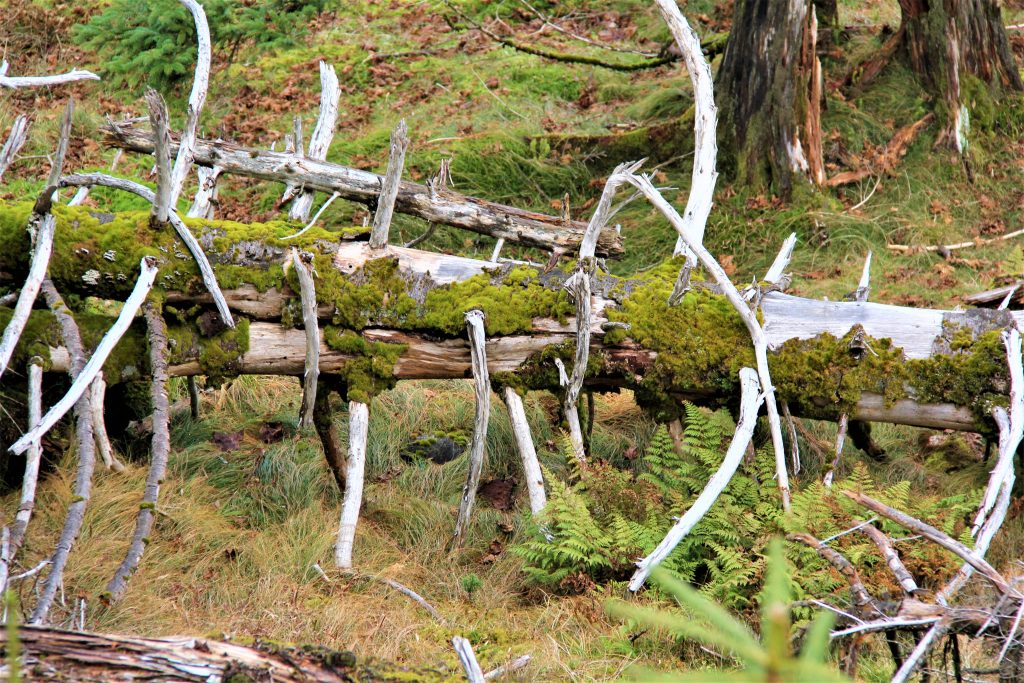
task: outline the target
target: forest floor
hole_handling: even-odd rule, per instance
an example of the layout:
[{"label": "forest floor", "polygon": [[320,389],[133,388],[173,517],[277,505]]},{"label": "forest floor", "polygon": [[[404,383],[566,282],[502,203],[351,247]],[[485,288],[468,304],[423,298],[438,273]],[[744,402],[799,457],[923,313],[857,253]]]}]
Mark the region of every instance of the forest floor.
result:
[{"label": "forest floor", "polygon": [[[674,671],[723,665],[716,656],[608,616],[604,603],[625,590],[616,580],[568,595],[540,587],[522,573],[523,559],[508,551],[530,535],[525,491],[484,497],[463,553],[446,552],[466,470],[463,457],[443,466],[402,461],[401,448],[416,435],[472,431],[472,389],[464,382],[405,383],[375,400],[370,425],[368,484],[354,554],[361,574],[393,578],[421,593],[448,621],[440,625],[408,599],[375,581],[329,570],[340,499],[314,434],[295,430],[300,388],[294,379],[244,378],[204,393],[201,418],[175,417],[170,471],[162,489],[158,521],[140,570],[123,601],[108,607],[97,598],[124,552],[145,478],[144,443],[125,444],[126,473],[99,472],[83,531],[68,567],[60,619],[70,619],[79,598],[87,600],[86,628],[157,636],[183,633],[321,644],[419,666],[458,667],[449,639],[458,633],[470,638],[486,670],[524,653],[534,658],[523,679],[610,681],[640,666]],[[318,60],[335,64],[343,89],[340,123],[327,159],[380,172],[386,163],[388,134],[401,116],[407,120],[412,138],[407,175],[423,181],[449,158],[455,190],[471,195],[556,214],[566,193],[572,217],[586,220],[610,169],[620,161],[650,155],[657,183],[685,202],[693,144],[686,113],[692,102],[689,78],[679,63],[631,73],[549,60],[496,45],[441,2],[335,2],[294,45],[215,51],[213,82],[202,123],[206,135],[279,150],[296,114],[311,131],[319,100]],[[871,301],[926,307],[956,307],[964,296],[1024,277],[1024,238],[958,250],[948,259],[931,252],[894,253],[887,244],[935,245],[989,238],[1019,229],[1024,211],[1024,102],[1011,98],[997,106],[980,98],[972,108],[971,183],[958,157],[933,147],[938,126],[928,122],[889,169],[828,192],[801,192],[789,202],[735,185],[722,175],[705,242],[738,283],[761,277],[787,235],[798,234],[791,292],[804,296],[840,298],[855,290],[866,252],[873,252]],[[933,105],[898,58],[861,94],[843,94],[838,86],[851,66],[875,49],[899,20],[896,2],[840,2],[841,37],[824,57],[827,97],[823,120],[829,173],[876,167],[894,133],[924,118]],[[98,142],[103,118],[142,113],[141,83],[110,80],[55,90],[16,91],[0,100],[0,131],[20,113],[32,113],[31,139],[0,188],[0,199],[32,199],[40,191],[68,91],[77,101],[69,169],[106,170],[115,156]],[[981,441],[879,424],[874,432],[889,458],[866,465],[881,484],[909,481],[914,490],[937,496],[981,488],[985,481]],[[12,75],[104,67],[106,56],[76,43],[72,26],[86,22],[105,4],[11,0],[0,23]],[[537,7],[566,16],[559,23],[604,42],[656,50],[669,38],[651,2],[576,0]],[[597,397],[593,457],[638,473],[655,427],[625,394]],[[559,49],[627,62],[638,56],[599,51],[545,27],[523,2],[476,0],[453,3],[476,22],[500,20],[517,35]],[[672,252],[673,232],[651,209],[636,201],[619,215],[627,253],[609,267],[623,275],[654,267]],[[65,463],[45,480],[22,562],[31,567],[52,549],[72,494],[72,468]],[[222,186],[217,216],[240,221],[276,219],[281,187],[229,177]],[[556,474],[565,472],[552,397],[532,395],[526,404],[543,465]],[[522,479],[506,414],[493,410],[484,480]],[[794,480],[797,488],[819,481],[836,427],[807,421],[805,471]],[[702,37],[728,30],[732,3],[696,0],[683,8]],[[490,239],[441,228],[423,247],[486,258],[494,246]],[[1008,568],[1024,549],[1024,518],[1016,507],[993,557],[997,567]],[[340,228],[363,221],[365,207],[338,201],[323,214],[324,225]],[[667,148],[635,143],[645,127],[676,122],[682,131]],[[880,647],[858,670],[864,680],[884,680],[892,670]],[[90,201],[107,211],[142,207],[136,200],[96,189]],[[406,241],[427,228],[417,219],[397,217],[393,234]],[[147,178],[147,161],[124,157],[117,172]],[[182,112],[188,82],[164,93],[172,112]],[[0,521],[17,508],[16,492],[0,498]],[[1004,4],[1006,24],[1024,19],[1021,3]],[[1024,59],[1024,31],[1010,36],[1019,63]],[[848,473],[863,455],[850,447],[841,469]],[[541,257],[510,247],[507,256]]]}]

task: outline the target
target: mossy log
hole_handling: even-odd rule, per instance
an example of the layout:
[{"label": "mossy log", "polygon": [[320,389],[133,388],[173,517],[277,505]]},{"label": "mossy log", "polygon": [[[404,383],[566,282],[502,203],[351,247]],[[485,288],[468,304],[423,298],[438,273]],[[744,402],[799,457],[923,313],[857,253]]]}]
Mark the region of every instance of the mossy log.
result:
[{"label": "mossy log", "polygon": [[[364,402],[401,379],[469,377],[470,355],[464,332],[464,313],[475,308],[485,312],[488,367],[495,385],[560,391],[555,358],[570,364],[575,350],[574,307],[563,287],[565,272],[490,263],[391,246],[378,250],[323,230],[312,230],[294,242],[313,256],[322,340],[320,371],[345,386],[349,399]],[[1024,318],[1020,313],[982,310],[950,312],[853,302],[822,302],[768,291],[761,299],[761,313],[772,353],[770,362],[776,390],[796,415],[832,420],[847,411],[852,418],[940,428],[989,431],[992,406],[1007,404],[1007,370],[999,330]],[[146,213],[98,214],[76,207],[55,207],[58,233],[49,271],[59,289],[88,303],[75,312],[86,344],[93,346],[109,324],[111,311],[91,298],[120,300],[130,287],[135,265],[144,254],[156,256],[160,269],[154,295],[162,300],[168,323],[171,375],[303,374],[304,344],[295,273],[283,269],[294,241],[281,241],[288,224],[245,225],[196,219],[190,223],[210,257],[239,325],[233,330],[221,326],[191,259],[179,255],[171,231],[151,229]],[[711,405],[730,405],[738,398],[738,371],[754,364],[749,334],[736,313],[715,287],[699,280],[676,306],[667,303],[682,262],[676,258],[630,281],[598,272],[593,285],[593,350],[585,381],[591,389],[633,389],[639,402],[662,420],[676,415],[680,397]],[[15,284],[27,267],[25,223],[30,205],[0,205],[0,270]],[[48,312],[35,311],[15,356],[14,368],[38,355],[55,371],[68,365],[56,324]],[[147,376],[144,328],[140,323],[120,344],[104,370],[111,384]],[[0,327],[10,313],[0,307]]]},{"label": "mossy log", "polygon": [[[24,626],[18,629],[23,676],[31,681],[73,681],[77,683],[104,683],[108,681],[151,681],[248,683],[271,680],[281,683],[309,683],[446,681],[451,679],[451,675],[435,670],[415,670],[365,659],[346,651],[336,651],[321,647],[295,647],[259,642],[249,647],[214,639],[186,637],[170,638],[149,638],[68,631],[49,628]],[[0,633],[6,663],[10,666],[9,630]]]},{"label": "mossy log", "polygon": [[[581,239],[586,225],[582,223],[462,195],[447,189],[432,189],[425,185],[404,181],[399,186],[394,208],[395,212],[417,216],[431,222],[453,226],[515,243],[561,253],[574,251]],[[195,163],[218,167],[224,173],[252,177],[289,184],[327,193],[336,193],[344,199],[375,205],[381,192],[383,177],[374,173],[287,153],[245,148],[229,142],[198,139],[195,148]],[[103,128],[108,145],[145,154],[154,152],[152,132],[135,128],[131,123],[110,123]],[[604,256],[622,254],[620,235],[610,228],[603,231],[598,241],[598,254]],[[178,142],[172,138],[171,152],[176,153]]]}]

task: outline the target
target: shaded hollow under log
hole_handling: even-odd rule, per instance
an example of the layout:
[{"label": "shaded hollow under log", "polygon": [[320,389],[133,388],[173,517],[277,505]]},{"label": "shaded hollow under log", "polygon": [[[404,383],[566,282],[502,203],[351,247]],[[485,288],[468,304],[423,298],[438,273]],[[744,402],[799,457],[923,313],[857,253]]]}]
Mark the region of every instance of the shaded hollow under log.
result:
[{"label": "shaded hollow under log", "polygon": [[[464,335],[464,312],[475,307],[486,312],[488,370],[496,384],[520,390],[559,388],[555,357],[571,363],[575,342],[574,307],[562,287],[566,273],[484,262],[391,246],[373,253],[365,243],[339,240],[339,235],[317,228],[295,241],[283,242],[288,224],[252,224],[197,220],[189,223],[209,255],[230,306],[239,319],[236,330],[220,326],[194,265],[177,244],[173,232],[150,230],[146,213],[98,214],[79,207],[53,207],[59,224],[49,272],[60,288],[76,294],[123,300],[139,257],[154,254],[160,266],[155,291],[164,298],[169,335],[170,375],[303,374],[305,334],[295,326],[301,317],[295,273],[282,268],[292,245],[313,253],[321,333],[320,372],[337,376],[351,400],[363,402],[402,379],[468,378],[471,357]],[[1006,402],[1006,363],[998,332],[1024,313],[981,311],[953,312],[853,302],[823,302],[772,292],[761,300],[775,389],[796,415],[833,420],[845,411],[854,419],[988,432],[991,406]],[[670,417],[682,398],[709,405],[729,405],[738,397],[737,369],[754,361],[744,325],[715,287],[698,280],[677,306],[666,305],[681,263],[677,258],[631,281],[596,272],[593,285],[593,351],[585,379],[588,387],[632,389],[643,406],[660,417]],[[52,315],[35,310],[14,361],[17,368],[33,355],[43,356],[48,370],[63,371],[69,362]],[[27,269],[24,222],[32,206],[0,204],[0,240],[12,246],[0,255],[0,271],[15,281]],[[144,328],[137,324],[120,343],[104,370],[110,384],[146,377]],[[111,321],[95,314],[76,313],[87,346],[94,345]],[[628,324],[631,329],[605,328],[609,322]],[[0,325],[11,313],[0,307]]]}]

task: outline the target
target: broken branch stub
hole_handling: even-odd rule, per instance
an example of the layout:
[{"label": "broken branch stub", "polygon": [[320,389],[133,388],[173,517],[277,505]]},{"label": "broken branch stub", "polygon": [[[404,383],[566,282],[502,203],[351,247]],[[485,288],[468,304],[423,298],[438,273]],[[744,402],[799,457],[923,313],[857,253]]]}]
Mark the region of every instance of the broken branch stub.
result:
[{"label": "broken branch stub", "polygon": [[460,547],[464,541],[470,522],[485,457],[486,436],[490,410],[490,384],[485,346],[484,315],[481,311],[473,309],[465,314],[471,353],[471,361],[476,401],[474,427],[471,443],[469,459],[469,469],[464,487],[454,534],[453,549]]},{"label": "broken branch stub", "polygon": [[147,89],[145,96],[150,114],[150,122],[153,129],[155,145],[154,153],[157,178],[157,185],[152,204],[152,221],[159,225],[168,223],[172,205],[172,168],[171,164],[167,108],[163,99],[154,89]]},{"label": "broken branch stub", "polygon": [[374,213],[373,222],[370,239],[370,248],[379,249],[387,245],[390,227],[397,197],[406,153],[409,144],[408,131],[406,123],[403,118],[398,123],[391,136],[388,167],[382,183],[376,211]]},{"label": "broken branch stub", "polygon": [[311,255],[304,253],[300,254],[298,250],[293,248],[291,254],[292,264],[299,281],[304,330],[306,338],[305,366],[299,424],[303,429],[313,425],[319,373],[320,336],[318,323],[315,284],[313,279]]},{"label": "broken branch stub", "polygon": [[28,120],[26,116],[22,115],[16,118],[6,141],[2,149],[0,149],[0,180],[13,162],[21,148],[27,140]]},{"label": "broken branch stub", "polygon": [[354,541],[363,491],[369,414],[369,405],[356,401],[349,401],[349,450],[346,469],[345,486],[339,529],[339,535],[335,550],[335,561],[338,568],[351,569]]}]

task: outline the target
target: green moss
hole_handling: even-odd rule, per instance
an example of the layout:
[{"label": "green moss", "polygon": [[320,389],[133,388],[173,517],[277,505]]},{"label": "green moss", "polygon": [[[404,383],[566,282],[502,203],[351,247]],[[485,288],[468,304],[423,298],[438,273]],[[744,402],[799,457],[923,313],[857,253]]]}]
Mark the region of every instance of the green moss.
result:
[{"label": "green moss", "polygon": [[169,363],[181,362],[188,359],[197,359],[204,374],[212,378],[220,378],[232,376],[238,373],[242,356],[250,349],[249,322],[246,318],[235,318],[236,326],[211,337],[203,336],[193,321],[168,328],[168,346],[170,354]]},{"label": "green moss", "polygon": [[354,331],[329,326],[324,329],[324,339],[329,348],[353,356],[352,360],[347,361],[342,372],[337,373],[343,380],[346,386],[348,399],[365,403],[369,403],[373,396],[394,386],[397,380],[394,375],[394,366],[398,359],[407,349],[407,345],[368,341]]}]

